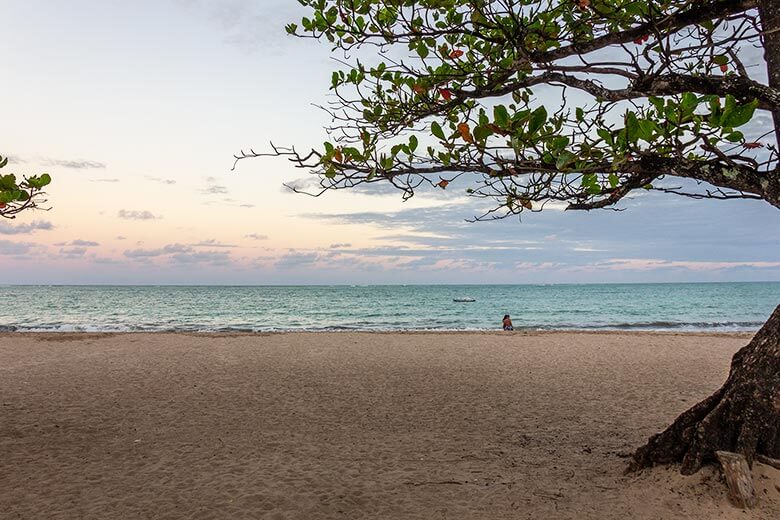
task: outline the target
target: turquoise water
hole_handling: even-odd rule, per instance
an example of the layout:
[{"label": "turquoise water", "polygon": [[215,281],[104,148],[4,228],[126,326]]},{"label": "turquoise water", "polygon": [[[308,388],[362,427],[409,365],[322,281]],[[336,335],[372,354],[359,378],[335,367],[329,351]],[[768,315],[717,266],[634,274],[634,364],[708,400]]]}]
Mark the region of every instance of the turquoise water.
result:
[{"label": "turquoise water", "polygon": [[[0,286],[0,330],[35,331],[226,331],[353,330],[481,330],[499,328],[504,314],[510,314],[516,328],[543,329],[623,329],[713,331],[757,330],[780,301],[780,282],[762,283],[551,285],[316,286],[241,286],[237,287],[187,286]],[[475,298],[473,303],[454,303],[453,298]]]}]

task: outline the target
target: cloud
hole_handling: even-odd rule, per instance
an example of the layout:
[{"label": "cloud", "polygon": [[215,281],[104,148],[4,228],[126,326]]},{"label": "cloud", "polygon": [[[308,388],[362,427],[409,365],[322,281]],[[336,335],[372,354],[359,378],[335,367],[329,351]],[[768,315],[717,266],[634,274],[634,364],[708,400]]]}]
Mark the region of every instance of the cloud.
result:
[{"label": "cloud", "polygon": [[32,243],[24,242],[16,242],[5,240],[0,240],[0,255],[10,255],[8,256],[23,255],[29,253],[36,245]]},{"label": "cloud", "polygon": [[206,187],[203,191],[204,193],[209,194],[215,195],[222,194],[228,194],[228,188],[224,186],[220,185],[213,184]]},{"label": "cloud", "polygon": [[107,257],[97,257],[91,260],[96,264],[107,265],[118,265],[124,263],[121,261],[113,258]]},{"label": "cloud", "polygon": [[51,230],[55,228],[52,223],[48,221],[33,221],[27,224],[18,224],[12,225],[6,222],[0,221],[0,234],[8,235],[25,234],[32,233],[38,230]]},{"label": "cloud", "polygon": [[[137,260],[147,260],[162,257],[167,257],[171,263],[178,264],[200,264],[223,265],[229,264],[231,260],[230,253],[223,251],[197,251],[193,249],[193,246],[178,243],[166,245],[160,248],[148,249],[138,248],[140,249],[127,250],[123,253],[125,257]],[[212,247],[234,247],[232,246],[225,246],[210,240],[202,243],[202,245],[208,245]]]},{"label": "cloud", "polygon": [[225,244],[220,242],[215,239],[208,239],[194,244],[190,244],[194,247],[207,247],[230,248],[234,248],[238,246],[231,244]]},{"label": "cloud", "polygon": [[69,160],[47,159],[42,162],[47,166],[68,168],[75,169],[101,169],[106,167],[106,164],[97,161],[87,160]]},{"label": "cloud", "polygon": [[259,241],[268,239],[267,235],[255,233],[253,233],[245,235],[245,238],[250,238],[255,240],[259,240]]},{"label": "cloud", "polygon": [[681,261],[658,259],[611,259],[603,262],[595,264],[595,267],[613,270],[625,270],[642,271],[662,269],[682,269],[692,271],[717,271],[726,269],[747,268],[765,269],[768,268],[780,268],[780,261]]},{"label": "cloud", "polygon": [[[204,203],[205,205],[224,207],[228,206],[244,208],[253,208],[257,205],[250,203],[243,203],[234,199],[230,198],[225,198],[220,201],[215,199],[209,200]],[[228,192],[223,193],[218,191],[208,192],[207,190],[203,190],[203,193],[214,194],[212,195],[224,194]],[[228,189],[222,186],[217,186],[216,189]]]},{"label": "cloud", "polygon": [[87,247],[75,247],[68,249],[64,248],[60,249],[59,253],[60,257],[73,258],[79,258],[84,256],[87,251]]},{"label": "cloud", "polygon": [[167,185],[172,185],[176,184],[177,181],[172,179],[167,179],[156,177],[147,176],[146,179],[151,181]]},{"label": "cloud", "polygon": [[320,254],[313,252],[290,252],[279,258],[275,264],[277,268],[289,269],[307,265],[311,265],[315,263],[320,259]]},{"label": "cloud", "polygon": [[207,185],[201,192],[208,195],[224,195],[229,193],[228,187],[221,185],[217,184],[217,178],[209,176],[205,178]]},{"label": "cloud", "polygon": [[352,247],[352,243],[335,243],[330,245],[330,249],[337,249],[348,248]]},{"label": "cloud", "polygon": [[142,248],[124,251],[124,256],[131,258],[149,258],[167,255],[191,252],[193,250],[190,246],[177,243],[169,244],[161,248],[151,249],[142,249]]},{"label": "cloud", "polygon": [[89,247],[93,247],[101,245],[97,242],[78,239],[77,239],[70,242],[70,245],[74,246]]},{"label": "cloud", "polygon": [[173,254],[170,261],[180,264],[197,264],[202,263],[216,265],[224,265],[230,263],[230,256],[228,252],[214,251],[206,251],[202,252],[188,252]]},{"label": "cloud", "polygon": [[102,178],[98,179],[90,179],[89,182],[104,183],[115,183],[120,182],[120,179],[116,178]]},{"label": "cloud", "polygon": [[162,218],[163,217],[156,216],[147,210],[140,211],[132,210],[125,210],[123,209],[118,212],[118,217],[123,219],[130,220],[153,220]]},{"label": "cloud", "polygon": [[578,246],[572,248],[572,251],[579,252],[606,252],[609,250],[605,249],[602,249],[585,246]]},{"label": "cloud", "polygon": [[116,239],[119,240],[126,240],[126,237],[124,236],[117,236]]}]

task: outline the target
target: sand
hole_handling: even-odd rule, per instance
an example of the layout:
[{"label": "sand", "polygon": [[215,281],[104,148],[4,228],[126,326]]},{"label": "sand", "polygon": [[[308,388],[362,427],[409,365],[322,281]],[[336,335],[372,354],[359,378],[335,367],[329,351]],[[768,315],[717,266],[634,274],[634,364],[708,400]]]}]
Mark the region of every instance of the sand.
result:
[{"label": "sand", "polygon": [[759,508],[744,513],[730,505],[720,474],[711,468],[683,478],[674,466],[623,476],[627,453],[725,381],[731,355],[749,340],[747,335],[632,333],[513,333],[433,334],[301,333],[264,335],[122,334],[0,335],[0,519],[268,518],[272,519],[371,518],[396,519],[669,519],[767,519],[780,517],[780,471],[756,463],[753,474],[759,491]]}]

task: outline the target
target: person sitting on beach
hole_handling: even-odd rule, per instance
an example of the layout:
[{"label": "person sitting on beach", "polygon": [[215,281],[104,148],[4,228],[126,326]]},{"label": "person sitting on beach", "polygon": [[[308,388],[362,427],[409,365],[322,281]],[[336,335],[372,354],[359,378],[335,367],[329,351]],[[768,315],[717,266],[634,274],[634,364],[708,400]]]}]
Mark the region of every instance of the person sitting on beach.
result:
[{"label": "person sitting on beach", "polygon": [[510,315],[506,314],[503,318],[503,330],[508,331],[512,331],[513,329],[513,325],[511,319],[510,320]]}]

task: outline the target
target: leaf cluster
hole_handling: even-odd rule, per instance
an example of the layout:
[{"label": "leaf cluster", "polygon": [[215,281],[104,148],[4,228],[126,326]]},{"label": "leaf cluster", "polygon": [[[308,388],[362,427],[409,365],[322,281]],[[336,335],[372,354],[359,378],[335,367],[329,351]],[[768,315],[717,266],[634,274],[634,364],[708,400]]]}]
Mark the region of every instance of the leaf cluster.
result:
[{"label": "leaf cluster", "polygon": [[[767,185],[778,182],[777,147],[768,138],[776,128],[757,138],[755,130],[745,131],[758,111],[780,108],[780,92],[766,85],[742,61],[742,47],[763,45],[761,23],[752,0],[298,0],[311,11],[300,23],[286,26],[289,34],[327,40],[348,67],[332,73],[331,140],[305,156],[283,150],[297,165],[319,175],[322,189],[350,188],[360,183],[391,182],[409,198],[422,183],[443,189],[460,179],[469,195],[494,199],[499,203],[484,216],[500,217],[562,201],[571,209],[612,207],[635,189],[654,189],[696,197],[737,198],[767,198]],[[709,187],[688,193],[663,181],[686,177]]]},{"label": "leaf cluster", "polygon": [[[15,174],[10,173],[4,175],[0,173],[0,217],[13,218],[23,210],[35,208],[38,204],[43,193],[43,189],[50,184],[51,179],[50,175],[46,173],[39,175],[27,177],[18,180]],[[0,169],[8,166],[8,158],[0,156]]]}]

